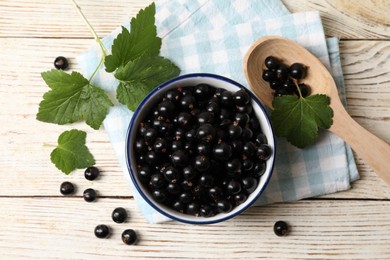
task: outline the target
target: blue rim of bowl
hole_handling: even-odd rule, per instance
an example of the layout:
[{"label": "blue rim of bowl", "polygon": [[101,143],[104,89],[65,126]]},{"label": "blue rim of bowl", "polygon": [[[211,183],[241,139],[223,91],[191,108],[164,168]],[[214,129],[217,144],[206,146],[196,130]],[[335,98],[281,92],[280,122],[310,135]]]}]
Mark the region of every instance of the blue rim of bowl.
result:
[{"label": "blue rim of bowl", "polygon": [[133,114],[126,134],[126,151],[125,151],[127,167],[129,171],[130,177],[137,191],[148,204],[159,213],[173,220],[189,224],[212,224],[222,222],[235,217],[239,215],[253,205],[264,191],[268,184],[272,175],[274,169],[276,149],[274,141],[273,152],[273,159],[268,177],[265,182],[262,188],[254,198],[244,207],[233,214],[226,213],[227,215],[222,218],[214,219],[202,218],[205,220],[199,221],[193,221],[189,219],[181,218],[173,215],[163,210],[156,205],[158,203],[151,200],[145,195],[138,182],[135,176],[136,173],[131,166],[130,149],[130,135],[134,126],[134,122],[143,106],[154,94],[167,86],[179,80],[190,78],[212,78],[225,81],[237,87],[246,89],[252,100],[256,102],[264,114],[269,128],[274,137],[274,132],[267,113],[264,107],[255,95],[245,87],[239,83],[231,79],[219,75],[208,73],[191,73],[176,77],[163,83],[149,92],[145,98],[141,102]]}]

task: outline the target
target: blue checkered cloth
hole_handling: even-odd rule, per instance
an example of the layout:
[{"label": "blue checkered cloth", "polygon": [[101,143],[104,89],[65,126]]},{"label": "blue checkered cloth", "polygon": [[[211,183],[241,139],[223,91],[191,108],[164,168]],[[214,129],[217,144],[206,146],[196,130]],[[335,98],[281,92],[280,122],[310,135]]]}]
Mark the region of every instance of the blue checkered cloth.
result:
[{"label": "blue checkered cloth", "polygon": [[[202,72],[221,74],[247,86],[242,67],[243,58],[250,45],[258,38],[265,35],[277,35],[295,40],[317,56],[333,75],[339,90],[342,101],[346,104],[343,78],[339,56],[338,39],[325,37],[319,12],[290,13],[279,0],[194,0],[158,0],[156,4],[156,23],[159,35],[164,39],[160,54],[170,59],[180,67],[183,73]],[[278,202],[293,201],[350,189],[350,183],[360,177],[350,148],[342,139],[327,131],[322,131],[314,146],[304,149],[298,149],[288,143],[283,139],[276,138],[277,151],[274,171],[268,186],[255,205],[263,205]],[[133,113],[123,105],[117,103],[109,112],[103,124],[139,205],[147,220],[152,223],[166,221],[166,217],[157,212],[145,202],[134,187],[126,165],[125,148],[126,132]],[[90,75],[97,66],[100,54],[97,47],[93,46],[78,57],[78,61],[85,75]],[[94,83],[106,90],[114,97],[118,82],[101,68],[94,78]],[[102,40],[109,50],[113,40],[120,31],[119,28]]]}]

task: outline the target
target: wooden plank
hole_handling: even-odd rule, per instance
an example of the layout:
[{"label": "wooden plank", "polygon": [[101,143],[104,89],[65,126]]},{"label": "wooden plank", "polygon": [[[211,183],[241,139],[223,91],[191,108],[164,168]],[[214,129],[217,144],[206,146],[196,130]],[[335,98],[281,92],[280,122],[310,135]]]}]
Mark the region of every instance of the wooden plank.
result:
[{"label": "wooden plank", "polygon": [[286,6],[291,12],[314,11],[319,11],[321,15],[326,35],[338,37],[345,39],[389,39],[390,33],[389,27],[390,23],[390,18],[388,14],[390,7],[390,2],[383,0],[376,1],[330,0],[303,1],[287,0],[283,0]]},{"label": "wooden plank", "polygon": [[[72,5],[71,1],[52,0],[49,5],[46,0],[1,0],[0,5],[0,37],[78,37],[83,38],[91,36],[83,22]],[[388,39],[390,35],[389,29],[390,19],[388,15],[390,5],[388,1],[361,1],[315,0],[296,1],[292,0],[283,0],[289,10],[293,12],[319,10],[323,18],[326,34],[347,39],[359,38],[382,39]],[[91,0],[80,0],[79,3],[92,25],[96,30],[99,36],[105,36],[137,13],[139,9],[149,4],[151,0],[124,0],[120,1],[108,0],[95,1]]]},{"label": "wooden plank", "polygon": [[[111,199],[102,199],[94,203],[86,203],[80,198],[0,198],[1,209],[0,218],[3,227],[0,236],[0,254],[4,259],[15,258],[73,258],[115,259],[130,258],[195,258],[214,259],[239,258],[314,259],[323,259],[390,258],[390,221],[389,217],[390,205],[389,201],[302,201],[297,203],[277,204],[265,207],[256,207],[250,209],[242,215],[226,222],[212,225],[191,225],[172,222],[151,225],[146,223],[133,200]],[[132,246],[124,245],[120,238],[121,231],[128,228],[134,229],[139,234],[139,242]],[[121,224],[114,223],[110,217],[113,209],[120,206],[126,208],[130,216],[128,222]],[[287,237],[277,237],[273,232],[273,224],[278,220],[286,220],[292,229]],[[96,239],[92,231],[97,224],[106,224],[111,227],[112,235],[107,239]]]},{"label": "wooden plank", "polygon": [[[67,37],[92,38],[91,34],[77,12],[71,1],[52,0],[49,5],[46,0],[4,0],[0,2],[0,37]],[[110,0],[95,1],[89,0],[82,0],[78,2],[90,22],[100,36],[106,35],[136,14],[138,10],[148,5],[152,1],[146,0],[124,0],[120,1]]]},{"label": "wooden plank", "polygon": [[[40,72],[51,69],[53,60],[57,55],[63,55],[70,58],[71,69],[79,70],[74,58],[95,41],[86,39],[0,39],[0,58],[0,76],[2,84],[0,86],[0,105],[3,109],[0,112],[0,141],[1,145],[0,168],[3,173],[9,173],[0,175],[0,195],[58,195],[59,184],[64,180],[72,180],[80,185],[79,195],[89,185],[97,185],[103,194],[128,196],[132,194],[126,182],[104,130],[95,131],[82,123],[65,126],[59,126],[40,122],[34,119],[39,103],[44,92],[48,90],[40,76]],[[388,142],[390,142],[390,121],[388,117],[390,113],[390,91],[388,81],[389,73],[386,69],[390,64],[390,60],[382,53],[390,48],[390,43],[386,41],[343,41],[341,45],[341,54],[346,82],[350,113],[362,125]],[[49,156],[52,148],[43,146],[44,143],[55,144],[59,134],[63,131],[72,128],[85,129],[88,133],[87,141],[97,161],[97,165],[103,169],[103,177],[101,182],[91,183],[85,181],[80,170],[69,176],[65,176],[50,163]],[[390,193],[387,186],[362,162],[358,161],[362,180],[356,183],[352,192],[341,196],[384,198],[390,198]],[[366,68],[377,68],[372,70]]]}]

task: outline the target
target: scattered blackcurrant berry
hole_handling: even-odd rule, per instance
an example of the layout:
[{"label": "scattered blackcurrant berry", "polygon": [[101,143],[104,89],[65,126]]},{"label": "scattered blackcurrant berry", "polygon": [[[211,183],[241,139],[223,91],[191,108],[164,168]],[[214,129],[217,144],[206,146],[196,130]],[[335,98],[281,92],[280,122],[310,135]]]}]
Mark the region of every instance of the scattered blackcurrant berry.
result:
[{"label": "scattered blackcurrant berry", "polygon": [[59,56],[55,59],[54,64],[55,68],[58,69],[64,70],[67,69],[69,64],[67,59],[66,58],[62,56]]},{"label": "scattered blackcurrant berry", "polygon": [[91,167],[89,167],[85,170],[84,175],[86,179],[91,181],[96,179],[99,176],[100,172],[98,168],[93,166]]},{"label": "scattered blackcurrant berry", "polygon": [[135,244],[137,240],[137,236],[136,232],[132,229],[127,229],[123,231],[121,236],[122,238],[123,243],[125,243],[127,245],[131,245]]},{"label": "scattered blackcurrant berry", "polygon": [[288,224],[286,222],[282,221],[277,221],[274,225],[274,233],[278,236],[283,236],[287,235],[288,231],[289,231],[288,226]]},{"label": "scattered blackcurrant berry", "polygon": [[115,208],[112,213],[112,220],[117,223],[122,223],[126,221],[127,217],[127,211],[122,207],[117,207],[119,208]]},{"label": "scattered blackcurrant berry", "polygon": [[83,193],[83,197],[86,202],[93,202],[96,198],[96,191],[94,189],[90,188],[86,189]]},{"label": "scattered blackcurrant berry", "polygon": [[70,181],[67,181],[63,182],[60,186],[60,190],[61,194],[65,195],[69,195],[74,193],[75,192],[75,188],[73,184],[74,183],[68,182]]},{"label": "scattered blackcurrant berry", "polygon": [[103,224],[100,224],[95,227],[94,233],[97,238],[107,238],[109,236],[110,232],[110,230],[108,226]]}]

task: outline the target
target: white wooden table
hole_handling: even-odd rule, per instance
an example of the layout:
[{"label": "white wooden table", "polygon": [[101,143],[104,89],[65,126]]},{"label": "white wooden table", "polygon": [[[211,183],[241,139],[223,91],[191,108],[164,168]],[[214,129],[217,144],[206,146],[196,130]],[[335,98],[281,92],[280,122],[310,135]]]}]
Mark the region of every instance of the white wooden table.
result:
[{"label": "white wooden table", "polygon": [[[0,231],[0,259],[21,258],[69,258],[78,259],[153,258],[205,258],[209,259],[240,258],[257,258],[362,259],[375,258],[390,259],[390,189],[363,161],[356,157],[361,180],[355,182],[349,191],[301,201],[252,208],[240,216],[226,222],[213,225],[197,226],[171,222],[160,224],[148,224],[138,210],[104,130],[95,131],[82,123],[63,126],[38,122],[35,117],[42,94],[48,90],[40,76],[41,72],[52,68],[54,57],[61,55],[68,57],[71,63],[71,69],[78,70],[75,57],[94,42],[88,30],[70,2],[63,0],[0,0]],[[350,114],[365,127],[384,140],[390,143],[390,1],[283,0],[290,11],[320,10],[327,35],[341,37],[341,54]],[[98,181],[90,182],[83,178],[83,170],[79,170],[68,176],[61,173],[50,163],[49,156],[52,148],[43,146],[44,142],[55,144],[58,136],[62,131],[74,128],[85,130],[88,134],[87,142],[103,174]],[[106,35],[150,2],[139,0],[79,0],[79,4],[100,36]],[[128,222],[116,225],[111,219],[111,211],[118,206],[125,207],[131,213]],[[120,239],[121,232],[127,228],[133,228],[139,233],[139,243],[134,246],[126,246]],[[291,234],[282,238],[275,236],[272,229],[274,222],[281,219],[291,224]],[[113,234],[109,239],[96,239],[93,233],[94,227],[102,222],[112,226]],[[64,197],[59,192],[59,184],[67,179],[77,185],[76,196]],[[100,193],[97,203],[86,203],[82,198],[83,189],[93,187]]]}]

